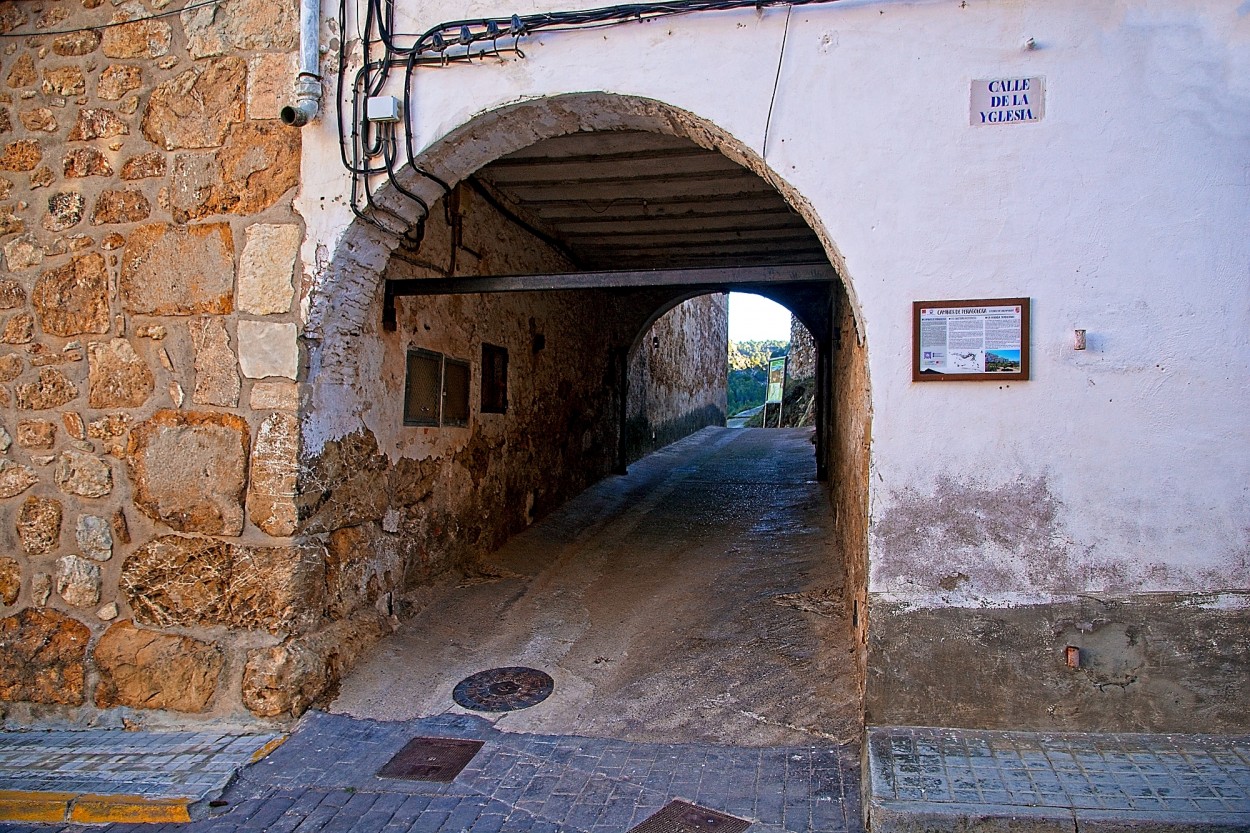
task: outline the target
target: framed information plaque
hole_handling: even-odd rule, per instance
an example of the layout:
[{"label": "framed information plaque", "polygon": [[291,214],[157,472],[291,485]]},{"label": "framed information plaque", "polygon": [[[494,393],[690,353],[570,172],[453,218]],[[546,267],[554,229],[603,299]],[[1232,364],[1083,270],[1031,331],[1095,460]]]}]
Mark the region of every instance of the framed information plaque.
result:
[{"label": "framed information plaque", "polygon": [[913,336],[912,379],[917,382],[940,381],[982,381],[1027,380],[1029,376],[1029,298],[1001,298],[996,299],[926,301],[913,301]]}]

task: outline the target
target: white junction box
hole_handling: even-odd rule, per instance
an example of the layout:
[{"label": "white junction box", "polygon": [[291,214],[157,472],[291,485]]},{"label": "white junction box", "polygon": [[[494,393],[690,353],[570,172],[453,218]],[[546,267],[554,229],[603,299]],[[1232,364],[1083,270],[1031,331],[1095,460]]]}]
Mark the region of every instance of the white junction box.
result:
[{"label": "white junction box", "polygon": [[397,122],[401,120],[401,103],[395,96],[376,96],[367,98],[366,107],[366,117],[369,122]]}]

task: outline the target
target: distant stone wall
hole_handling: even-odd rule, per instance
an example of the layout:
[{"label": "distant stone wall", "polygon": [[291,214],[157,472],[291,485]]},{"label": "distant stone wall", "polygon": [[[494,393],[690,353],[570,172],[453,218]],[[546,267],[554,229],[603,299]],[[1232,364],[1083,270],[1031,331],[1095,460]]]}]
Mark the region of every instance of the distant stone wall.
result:
[{"label": "distant stone wall", "polygon": [[794,380],[814,379],[816,375],[816,344],[811,334],[798,318],[791,315],[790,344],[788,355],[787,372],[788,378]]},{"label": "distant stone wall", "polygon": [[155,19],[145,3],[84,3],[0,3],[0,32],[31,34],[3,40],[0,69],[0,386],[0,697],[10,723],[152,720],[178,713],[212,716],[242,715],[241,688],[248,657],[320,618],[307,589],[318,582],[316,558],[295,545],[294,483],[297,442],[297,252],[304,230],[290,204],[300,173],[300,134],[277,120],[293,77],[297,7],[277,0],[244,0]]},{"label": "distant stone wall", "polygon": [[709,425],[725,425],[726,407],[728,317],[727,295],[716,294],[701,296],[682,303],[657,320],[643,337],[630,362],[626,437],[627,459],[632,461]]}]

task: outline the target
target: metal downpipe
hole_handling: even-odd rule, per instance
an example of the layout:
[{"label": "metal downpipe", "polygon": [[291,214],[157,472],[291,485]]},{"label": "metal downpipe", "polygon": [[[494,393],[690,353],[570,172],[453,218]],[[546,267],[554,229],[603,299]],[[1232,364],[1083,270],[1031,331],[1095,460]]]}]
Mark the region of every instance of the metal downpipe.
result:
[{"label": "metal downpipe", "polygon": [[318,115],[322,96],[321,76],[319,70],[320,49],[319,38],[320,14],[320,0],[300,0],[300,45],[298,74],[295,82],[293,103],[282,108],[280,116],[284,123],[302,128]]}]

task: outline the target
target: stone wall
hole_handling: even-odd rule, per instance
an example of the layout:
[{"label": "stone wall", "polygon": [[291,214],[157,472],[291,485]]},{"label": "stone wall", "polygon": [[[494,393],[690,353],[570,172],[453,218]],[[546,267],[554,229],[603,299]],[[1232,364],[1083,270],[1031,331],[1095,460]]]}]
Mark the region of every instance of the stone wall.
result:
[{"label": "stone wall", "polygon": [[816,344],[811,334],[798,318],[791,315],[790,342],[788,353],[787,375],[789,379],[796,380],[814,379],[816,374]]},{"label": "stone wall", "polygon": [[298,367],[295,264],[303,227],[290,206],[300,172],[300,134],[277,120],[293,76],[297,8],[275,0],[247,0],[153,19],[162,4],[80,2],[0,3],[0,33],[30,35],[5,39],[0,57],[0,359],[0,695],[10,722],[156,720],[179,714],[241,716],[242,679],[249,656],[313,625],[322,612],[307,601],[317,595],[321,555],[296,548],[292,539]]},{"label": "stone wall", "polygon": [[[513,534],[610,472],[619,464],[624,356],[663,295],[583,290],[397,297],[395,332],[382,331],[380,303],[373,311],[360,355],[378,355],[374,369],[358,378],[350,395],[337,397],[337,407],[359,409],[359,428],[305,455],[300,493],[304,532],[333,548],[336,537],[357,539],[351,569],[376,577],[377,592],[399,599],[449,571],[474,574],[481,559]],[[465,184],[434,205],[419,248],[396,251],[383,273],[388,279],[412,279],[571,271],[563,255],[525,232]],[[666,343],[662,377],[635,368],[629,393],[649,391],[653,414],[681,416],[710,407],[723,421],[726,312],[723,296],[710,296],[680,305],[661,319],[655,331]],[[431,351],[470,364],[470,414],[467,426],[419,427],[402,424],[406,353],[411,349]],[[483,413],[481,399],[483,344],[507,350],[507,407],[505,413]]]},{"label": "stone wall", "polygon": [[[831,361],[833,400],[830,422],[830,480],[837,547],[846,567],[843,601],[847,618],[851,621],[857,638],[856,661],[862,682],[867,660],[866,646],[869,623],[867,588],[868,559],[869,487],[872,415],[867,346],[858,327],[844,286],[838,285],[835,296],[835,319]],[[792,338],[798,329],[813,346],[812,373],[816,373],[814,344],[805,328],[795,322],[792,326]]]},{"label": "stone wall", "polygon": [[727,295],[702,295],[676,306],[655,322],[639,341],[629,365],[628,416],[626,426],[626,458],[632,461],[709,425],[724,425],[726,410],[728,315]]}]

